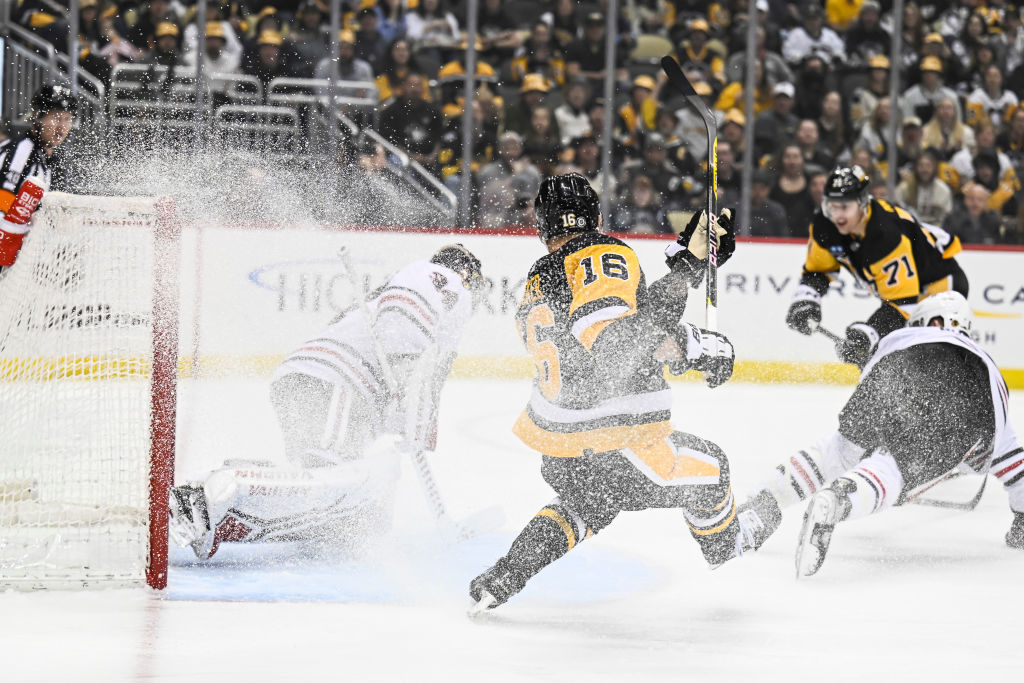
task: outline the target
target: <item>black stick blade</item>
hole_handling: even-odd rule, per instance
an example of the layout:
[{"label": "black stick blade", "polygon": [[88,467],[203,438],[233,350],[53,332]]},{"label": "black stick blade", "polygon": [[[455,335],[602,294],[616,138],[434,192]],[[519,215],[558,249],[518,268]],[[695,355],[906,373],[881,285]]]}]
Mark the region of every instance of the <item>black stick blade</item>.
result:
[{"label": "black stick blade", "polygon": [[683,73],[679,64],[671,55],[667,55],[661,59],[662,67],[672,85],[686,97],[698,97],[695,91],[690,83]]}]

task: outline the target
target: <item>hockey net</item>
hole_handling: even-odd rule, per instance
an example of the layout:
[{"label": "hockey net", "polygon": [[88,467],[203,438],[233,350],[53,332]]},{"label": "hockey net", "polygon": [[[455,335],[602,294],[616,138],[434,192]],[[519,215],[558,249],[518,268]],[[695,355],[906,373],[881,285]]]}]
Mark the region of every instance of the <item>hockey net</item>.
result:
[{"label": "hockey net", "polygon": [[0,524],[0,589],[132,585],[146,583],[158,589],[166,586],[168,490],[173,474],[177,347],[178,226],[170,199],[91,197],[48,192],[15,264],[0,274]]}]

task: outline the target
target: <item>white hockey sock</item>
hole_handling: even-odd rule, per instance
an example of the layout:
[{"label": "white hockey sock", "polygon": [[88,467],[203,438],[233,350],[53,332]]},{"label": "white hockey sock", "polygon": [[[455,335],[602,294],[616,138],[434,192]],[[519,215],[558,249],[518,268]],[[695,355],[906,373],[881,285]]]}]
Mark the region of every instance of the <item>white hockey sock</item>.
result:
[{"label": "white hockey sock", "polygon": [[854,484],[845,487],[851,506],[845,519],[851,519],[868,515],[893,506],[899,497],[904,485],[904,479],[895,460],[888,451],[879,448],[853,468],[844,474],[843,478]]},{"label": "white hockey sock", "polygon": [[855,465],[863,455],[864,450],[836,432],[820,440],[812,447],[798,451],[776,467],[771,479],[760,488],[769,490],[775,497],[781,509],[804,501]]}]

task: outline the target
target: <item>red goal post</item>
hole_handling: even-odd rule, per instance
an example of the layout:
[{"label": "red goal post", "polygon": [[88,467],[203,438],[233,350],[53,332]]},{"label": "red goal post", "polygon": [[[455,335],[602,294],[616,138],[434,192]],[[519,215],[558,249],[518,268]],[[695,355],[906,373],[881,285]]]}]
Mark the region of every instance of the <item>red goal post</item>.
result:
[{"label": "red goal post", "polygon": [[141,585],[164,588],[167,580],[167,507],[174,466],[178,349],[178,282],[181,231],[173,202],[166,198],[93,197],[48,192],[14,265],[0,273],[0,514],[0,589]]}]

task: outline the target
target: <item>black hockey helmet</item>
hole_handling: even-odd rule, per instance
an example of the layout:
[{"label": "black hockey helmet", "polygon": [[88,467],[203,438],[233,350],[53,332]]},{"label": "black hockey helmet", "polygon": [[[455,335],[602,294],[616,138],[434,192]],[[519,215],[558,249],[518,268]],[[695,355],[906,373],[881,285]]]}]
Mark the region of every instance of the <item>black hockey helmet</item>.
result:
[{"label": "black hockey helmet", "polygon": [[822,203],[822,210],[826,217],[831,217],[827,206],[830,200],[840,200],[857,201],[861,208],[866,208],[870,198],[868,191],[870,183],[870,178],[859,165],[836,167],[828,177],[825,185]]},{"label": "black hockey helmet", "polygon": [[535,203],[536,214],[538,219],[540,237],[545,242],[553,238],[568,234],[595,231],[599,228],[600,204],[599,197],[585,177],[577,173],[570,173],[565,175],[551,176],[543,180]]},{"label": "black hockey helmet", "polygon": [[867,195],[867,191],[871,181],[859,164],[848,167],[837,167],[830,174],[826,182],[824,193],[825,199],[835,199],[860,200]]},{"label": "black hockey helmet", "polygon": [[74,116],[77,112],[78,99],[68,87],[60,85],[45,85],[34,94],[31,101],[31,106],[35,116],[40,117],[51,111],[65,111],[70,113]]},{"label": "black hockey helmet", "polygon": [[459,274],[463,281],[464,286],[472,292],[477,293],[483,289],[484,281],[481,270],[481,261],[459,242],[442,247],[431,257],[430,262],[447,267]]}]

